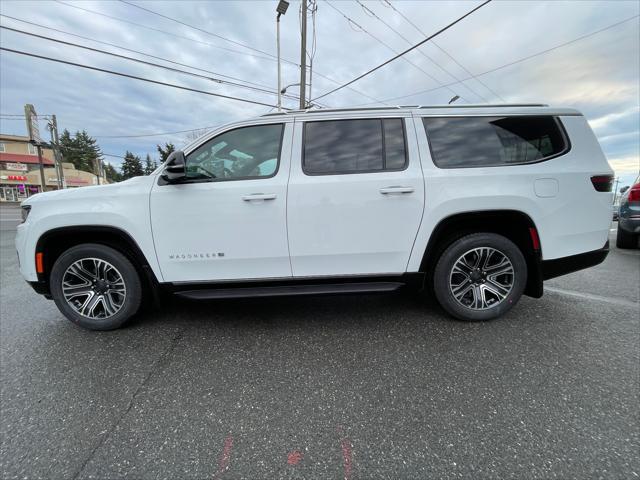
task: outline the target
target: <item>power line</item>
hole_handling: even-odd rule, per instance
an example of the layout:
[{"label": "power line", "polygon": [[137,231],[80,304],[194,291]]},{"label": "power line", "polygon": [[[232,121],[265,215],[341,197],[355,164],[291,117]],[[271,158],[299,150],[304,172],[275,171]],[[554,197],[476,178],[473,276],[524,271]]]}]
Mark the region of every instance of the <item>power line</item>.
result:
[{"label": "power line", "polygon": [[[207,34],[244,47],[268,56],[277,61],[277,56],[256,48],[250,46],[243,43],[232,40],[201,28],[155,11],[125,0],[120,0],[121,2],[147,12],[188,27],[200,32]],[[338,84],[339,82],[331,78],[316,71],[316,75],[320,76],[320,77],[332,82]],[[285,59],[282,59],[283,62],[288,63],[297,67],[300,68],[299,64],[293,61]],[[380,101],[354,89],[351,89],[355,92],[377,101]],[[310,66],[306,68],[311,68],[311,64]]]},{"label": "power line", "polygon": [[[119,135],[99,135],[93,138],[137,138],[168,135],[174,134],[196,132],[202,130],[210,130],[221,125],[219,124],[215,125],[196,128],[185,130],[166,132],[160,132],[145,134]],[[24,121],[25,117],[24,114],[12,114],[0,113],[0,120],[15,120]],[[36,117],[46,119],[52,115],[47,114],[39,115]],[[3,118],[8,117],[10,118]]]},{"label": "power line", "polygon": [[214,126],[209,126],[197,128],[186,130],[167,132],[161,132],[146,134],[119,135],[98,135],[93,138],[140,138],[156,136],[160,136],[177,134],[184,133],[196,132],[202,130],[211,130],[221,125],[212,125]]},{"label": "power line", "polygon": [[[253,47],[244,43],[233,40],[212,32],[210,32],[201,28],[187,23],[172,17],[168,16],[126,0],[119,0],[123,3],[147,12],[182,25],[188,27],[206,34],[223,40],[259,53],[277,59],[277,56],[265,51]],[[294,64],[296,62],[288,62]],[[286,61],[288,60],[282,59]]]},{"label": "power line", "polygon": [[[411,51],[447,30],[487,4],[491,2],[491,0],[485,0],[485,1],[457,19],[447,25],[430,36],[421,41],[398,54],[379,65],[371,69],[346,83],[339,86],[311,100],[312,101],[322,98],[350,85],[368,75],[374,72],[401,57]],[[457,81],[452,84],[458,83]]]},{"label": "power line", "polygon": [[[600,29],[555,46],[507,63],[475,75],[477,77],[486,75],[514,65],[531,59],[577,42],[597,34],[613,28],[639,17],[640,15],[634,15],[618,22],[609,25]],[[444,87],[440,86],[435,88],[414,92],[406,95],[385,99],[385,102],[393,101],[406,98],[417,95],[427,93]],[[372,105],[369,103],[365,104],[360,104],[355,106]],[[462,80],[467,80],[474,77],[468,77]],[[457,83],[453,81],[450,85]]]},{"label": "power line", "polygon": [[[264,59],[276,62],[276,58],[262,56],[227,48],[207,42],[179,35],[157,28],[144,25],[124,19],[86,8],[76,5],[64,2],[60,0],[53,0],[58,3],[65,6],[78,9],[83,11],[101,16],[142,28],[162,33],[171,36],[196,43],[201,44],[244,55],[256,58]],[[379,99],[353,88],[348,88],[352,91],[377,102],[382,103]],[[340,84],[340,82],[315,70],[316,75],[335,84]],[[282,59],[282,61],[300,68],[300,65],[287,59]]]},{"label": "power line", "polygon": [[69,32],[33,22],[3,14],[0,13],[0,17],[5,17],[15,21],[64,34],[78,38],[113,47],[126,51],[147,57],[157,59],[165,62],[222,77],[260,87],[268,88],[268,85],[257,83],[231,76],[182,63],[162,57],[136,50],[112,43],[103,41]]},{"label": "power line", "polygon": [[[395,49],[388,44],[371,33],[352,19],[339,9],[327,0],[324,2],[341,15],[351,24],[355,26],[388,49],[395,53],[399,53]],[[417,69],[423,73],[432,80],[440,85],[444,85],[439,80],[416,64],[403,56],[403,60]],[[458,94],[450,88],[449,89],[454,95]]]},{"label": "power line", "polygon": [[[359,0],[355,0],[363,9],[397,35],[409,44],[413,44],[410,40],[391,25],[379,16],[372,10]],[[439,63],[420,49],[415,50],[449,76],[459,81],[459,78],[439,64]],[[473,94],[482,100],[488,102],[487,98],[486,98],[462,82],[459,84],[464,87]],[[436,82],[440,84],[445,83],[440,81]],[[427,35],[421,34],[425,36]]]},{"label": "power line", "polygon": [[[480,79],[478,78],[455,58],[446,50],[439,45],[434,39],[430,42],[446,55],[457,65],[494,95],[504,101],[506,100],[499,94]],[[387,5],[397,13],[415,29],[422,35],[426,36],[422,29],[417,26],[410,18],[405,15],[400,11],[388,0],[379,0],[383,5],[387,6]],[[454,77],[456,80],[460,80],[458,78]]]},{"label": "power line", "polygon": [[53,38],[38,34],[0,25],[0,29],[4,29],[42,39],[66,45],[91,51],[119,58],[179,73],[212,81],[219,84],[225,84],[273,95],[273,91],[262,88],[245,85],[238,83],[207,76],[163,65],[158,64],[127,56],[70,42]]},{"label": "power line", "polygon": [[238,101],[248,103],[269,107],[273,107],[274,105],[248,99],[220,94],[169,83],[128,74],[87,65],[63,60],[27,52],[1,47],[0,50],[31,57],[78,67],[138,80],[179,89]]},{"label": "power line", "polygon": [[[100,12],[76,5],[64,2],[60,0],[53,0],[57,3],[69,7],[115,20],[142,28],[162,33],[170,36],[220,49],[247,56],[265,59],[272,61],[276,61],[275,59],[261,55],[257,55],[250,53],[224,47],[200,40],[183,36],[157,28],[144,25]],[[292,63],[290,62],[285,60],[288,63]]]}]

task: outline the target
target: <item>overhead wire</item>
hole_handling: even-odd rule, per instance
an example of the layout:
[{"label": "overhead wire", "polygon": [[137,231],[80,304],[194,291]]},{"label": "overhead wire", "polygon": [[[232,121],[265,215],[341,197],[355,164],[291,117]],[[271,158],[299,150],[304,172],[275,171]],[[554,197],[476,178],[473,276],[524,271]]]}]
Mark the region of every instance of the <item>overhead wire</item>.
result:
[{"label": "overhead wire", "polygon": [[[204,41],[180,35],[161,29],[141,24],[128,20],[77,5],[58,0],[54,0],[55,2],[65,6],[108,18],[114,20],[132,25],[149,30],[161,33],[166,35],[215,48],[251,57],[265,59],[272,61],[277,61],[276,59],[262,55],[258,55],[243,51],[232,49]],[[291,63],[286,60],[282,60],[288,63]]]},{"label": "overhead wire", "polygon": [[220,84],[224,84],[272,95],[274,91],[258,87],[251,86],[207,76],[151,62],[107,51],[54,38],[2,25],[0,25],[0,29],[3,29],[34,37],[74,47],[119,58],[130,61],[187,75],[208,80]]},{"label": "overhead wire", "polygon": [[241,42],[236,41],[206,30],[178,19],[147,8],[126,0],[119,0],[123,3],[160,17],[174,22],[201,32],[214,37],[259,53],[277,59],[277,55],[272,54]]},{"label": "overhead wire", "polygon": [[226,95],[216,93],[193,88],[169,83],[115,71],[96,67],[46,56],[4,47],[0,47],[0,50],[49,61],[101,72],[123,77],[160,85],[208,95],[258,105],[270,107],[274,105],[249,99]]},{"label": "overhead wire", "polygon": [[[100,12],[64,2],[60,0],[53,0],[58,3],[67,6],[115,20],[133,25],[138,27],[155,31],[186,40],[241,54],[277,62],[277,56],[270,54],[266,57],[230,49],[206,42],[179,35],[157,28],[144,25]],[[340,84],[340,82],[326,75],[316,71],[315,75],[335,84]],[[375,101],[380,102],[380,100],[354,88],[348,88],[352,91]],[[195,29],[200,31],[199,27],[195,27],[176,20],[177,19],[159,14],[165,18]],[[282,62],[290,64],[300,69],[300,64],[287,59],[281,59]],[[134,4],[130,4],[139,8],[144,8]],[[211,31],[206,33],[212,34]]]},{"label": "overhead wire", "polygon": [[[350,85],[398,59],[399,58],[403,58],[404,55],[413,50],[444,32],[486,5],[492,1],[490,0],[485,0],[484,2],[477,6],[448,24],[433,34],[405,50],[399,53],[393,57],[361,74],[349,81],[311,100],[314,101],[327,96],[337,91]],[[457,81],[452,84],[458,83]]]},{"label": "overhead wire", "polygon": [[[438,44],[435,40],[431,40],[432,44],[446,55],[457,65],[469,75],[473,76],[474,79],[494,95],[503,101],[506,100],[492,88],[480,79],[475,77],[473,73],[470,71],[445,49]],[[419,27],[408,17],[395,7],[390,0],[380,0],[381,3],[391,9],[402,17],[406,21],[417,31],[422,35],[426,36],[423,30]]]},{"label": "overhead wire", "polygon": [[176,134],[185,133],[197,132],[202,130],[206,130],[208,131],[220,126],[219,124],[217,125],[209,126],[191,129],[185,130],[166,132],[161,132],[142,134],[116,135],[97,135],[93,138],[140,138],[157,136],[172,135]]},{"label": "overhead wire", "polygon": [[[546,49],[509,62],[474,75],[477,77],[486,75],[523,62],[531,59],[551,52],[603,32],[621,25],[625,23],[640,17],[640,14],[637,14],[589,33]],[[385,99],[385,102],[389,102],[414,96],[434,91],[444,87],[439,86],[429,89],[423,90],[400,96]],[[368,103],[364,104],[359,104],[354,106],[361,106],[372,105],[372,103]],[[471,79],[474,77],[470,76],[463,80]],[[453,85],[458,82],[453,82],[449,85]]]},{"label": "overhead wire", "polygon": [[205,69],[191,65],[182,63],[169,59],[148,53],[133,49],[128,48],[121,45],[116,44],[77,34],[55,28],[45,25],[29,21],[15,17],[0,13],[0,17],[5,17],[18,22],[38,27],[44,29],[53,31],[78,38],[113,47],[126,51],[180,66],[222,77],[260,87],[268,88],[268,85],[254,82]]},{"label": "overhead wire", "polygon": [[[364,11],[384,25],[409,44],[412,44],[413,42],[378,15],[361,1],[357,0],[355,1],[361,6]],[[449,76],[459,81],[458,77],[446,69],[430,56],[425,53],[422,49],[418,48],[416,51]],[[482,100],[488,103],[488,99],[467,85],[460,81],[460,85]],[[437,83],[445,83],[440,81]],[[427,35],[422,34],[423,36]]]},{"label": "overhead wire", "polygon": [[[362,31],[394,53],[398,54],[398,51],[388,44],[379,38],[374,35],[355,21],[334,5],[328,0],[325,0],[326,5],[327,4],[345,18],[349,22],[356,26]],[[443,82],[439,81],[438,79],[422,68],[418,65],[407,58],[403,57],[402,59],[409,64],[420,71],[435,82],[443,86]],[[453,89],[449,88],[449,89],[454,95],[458,95]],[[338,90],[339,89],[334,89],[334,91]],[[459,97],[466,100],[461,96]]]}]

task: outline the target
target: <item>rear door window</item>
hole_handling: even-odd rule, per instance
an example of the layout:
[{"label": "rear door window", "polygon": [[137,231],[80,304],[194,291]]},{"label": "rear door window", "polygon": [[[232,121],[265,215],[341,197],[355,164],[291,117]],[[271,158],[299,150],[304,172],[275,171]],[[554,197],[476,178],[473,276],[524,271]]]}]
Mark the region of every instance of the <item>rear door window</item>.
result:
[{"label": "rear door window", "polygon": [[558,119],[550,116],[511,116],[509,117],[423,117],[423,123],[428,137],[434,163],[441,168],[456,168],[498,166],[523,164],[541,161],[568,152],[568,142]]},{"label": "rear door window", "polygon": [[317,121],[305,122],[304,133],[303,170],[307,175],[321,175],[378,172],[390,170],[403,170],[407,164],[405,133],[402,119],[393,118],[389,119],[364,119]]}]

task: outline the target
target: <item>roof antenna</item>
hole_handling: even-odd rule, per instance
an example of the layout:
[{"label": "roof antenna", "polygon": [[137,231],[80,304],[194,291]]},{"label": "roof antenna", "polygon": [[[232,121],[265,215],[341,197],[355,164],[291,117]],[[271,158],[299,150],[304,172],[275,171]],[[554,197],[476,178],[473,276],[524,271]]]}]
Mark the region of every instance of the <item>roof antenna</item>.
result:
[{"label": "roof antenna", "polygon": [[448,103],[449,104],[451,104],[455,102],[459,99],[460,99],[459,95],[456,95],[450,99]]}]

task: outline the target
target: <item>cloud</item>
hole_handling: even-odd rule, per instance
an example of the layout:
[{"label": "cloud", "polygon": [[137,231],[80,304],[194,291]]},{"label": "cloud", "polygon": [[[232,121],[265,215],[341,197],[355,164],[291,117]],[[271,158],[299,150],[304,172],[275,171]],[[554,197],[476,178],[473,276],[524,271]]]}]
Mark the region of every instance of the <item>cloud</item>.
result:
[{"label": "cloud", "polygon": [[[256,92],[122,60],[1,30],[0,37],[3,46],[200,89],[276,104],[276,64],[273,58],[256,58],[265,55],[214,36],[218,34],[275,55],[275,2],[261,1],[172,2],[148,1],[142,6],[208,31],[212,36],[120,2],[86,1],[76,5],[126,20],[122,22],[55,3],[25,0],[20,2],[0,2],[1,13],[115,44],[220,74],[266,85],[274,94]],[[269,109],[5,53],[0,54],[0,101],[2,113],[20,113],[25,103],[33,103],[39,112],[57,114],[59,126],[73,131],[85,129],[98,138],[103,151],[122,156],[127,149],[143,157],[148,153],[157,158],[156,143],[185,144],[187,133],[143,138],[108,138],[104,136],[167,132],[214,125],[264,114]],[[438,44],[452,56],[429,43],[406,57],[418,67],[399,60],[351,85],[357,92],[347,87],[321,100],[330,106],[345,106],[403,95],[469,76],[466,70],[478,73],[568,41],[640,12],[640,5],[634,1],[567,2],[503,1],[489,4],[438,37]],[[576,43],[481,77],[491,90],[476,80],[412,97],[403,103],[442,104],[458,93],[467,102],[500,101],[491,89],[510,102],[542,102],[576,107],[586,115],[599,138],[608,158],[625,168],[638,156],[639,58],[638,21],[632,21]],[[393,5],[419,27],[422,33],[382,2],[365,2],[368,7],[405,37],[406,41],[354,2],[335,1],[335,5],[369,33],[352,26],[325,2],[318,2],[316,48],[313,64],[313,96],[325,92],[378,64],[468,11],[475,3],[451,1],[393,1]],[[300,58],[299,2],[293,2],[281,21],[282,57],[296,64]],[[159,63],[163,61],[2,18],[2,24]],[[298,67],[283,62],[283,84],[299,82]],[[1,122],[2,133],[24,133],[21,122]],[[164,63],[174,67],[205,74],[200,70]],[[286,106],[296,107],[296,101],[286,100]],[[126,21],[157,29],[141,28]]]}]

